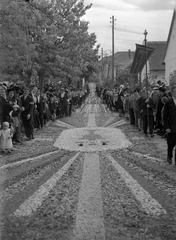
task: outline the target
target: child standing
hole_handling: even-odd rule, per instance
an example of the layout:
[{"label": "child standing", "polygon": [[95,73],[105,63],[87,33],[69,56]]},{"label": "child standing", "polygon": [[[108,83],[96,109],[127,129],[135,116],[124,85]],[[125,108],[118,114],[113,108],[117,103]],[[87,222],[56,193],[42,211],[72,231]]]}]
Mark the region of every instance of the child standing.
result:
[{"label": "child standing", "polygon": [[11,116],[12,122],[14,129],[14,133],[13,140],[15,140],[15,142],[20,143],[21,143],[21,125],[20,114],[21,112],[20,107],[16,104],[13,105],[13,110],[11,111],[9,115]]},{"label": "child standing", "polygon": [[0,131],[0,148],[4,154],[10,153],[13,147],[12,140],[13,134],[10,128],[9,127],[9,123],[7,122],[3,122],[2,127],[2,129]]},{"label": "child standing", "polygon": [[55,96],[51,96],[49,104],[50,116],[53,122],[54,120],[55,122],[56,116],[56,103],[54,97]]}]

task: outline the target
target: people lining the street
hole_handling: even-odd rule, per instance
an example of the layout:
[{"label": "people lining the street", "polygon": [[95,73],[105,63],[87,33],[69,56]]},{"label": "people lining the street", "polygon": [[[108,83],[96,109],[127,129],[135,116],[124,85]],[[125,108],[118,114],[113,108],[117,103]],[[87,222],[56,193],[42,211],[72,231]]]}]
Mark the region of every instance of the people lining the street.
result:
[{"label": "people lining the street", "polygon": [[[55,120],[58,118],[62,118],[71,116],[72,112],[81,106],[84,102],[89,92],[88,85],[83,89],[77,89],[72,87],[68,88],[56,89],[52,85],[45,88],[44,93],[41,93],[40,89],[35,85],[30,86],[29,88],[27,87],[11,84],[8,88],[6,84],[0,84],[0,130],[3,130],[3,124],[4,122],[9,124],[9,128],[12,129],[13,127],[13,135],[11,135],[12,140],[12,144],[21,144],[25,141],[29,141],[35,138],[34,133],[38,130],[42,130],[49,120]],[[4,148],[4,144],[5,143],[1,142],[0,153]],[[4,138],[1,136],[2,140]]]},{"label": "people lining the street", "polygon": [[[149,86],[148,99],[146,97],[146,89],[144,86],[141,90],[138,86],[133,92],[130,88],[124,91],[125,88],[123,88],[123,98],[121,98],[120,94],[122,90],[121,84],[118,89],[115,85],[115,91],[113,91],[109,88],[105,87],[106,88],[101,88],[97,86],[96,91],[98,96],[102,99],[102,103],[106,104],[107,108],[111,110],[119,113],[119,117],[123,117],[122,113],[124,112],[126,120],[129,118],[130,124],[136,128],[140,131],[143,131],[145,137],[154,137],[154,133],[164,138],[167,138],[167,134],[165,130],[164,124],[163,117],[164,106],[166,101],[171,98],[171,93],[169,89],[161,82],[163,81],[159,81],[153,86]],[[123,101],[122,105],[116,104],[118,102]],[[109,99],[113,99],[113,105],[111,105],[111,100]]]},{"label": "people lining the street", "polygon": [[[29,140],[34,139],[34,133],[35,131],[43,128],[49,120],[55,120],[58,118],[70,117],[73,111],[81,106],[89,92],[87,87],[87,89],[60,88],[57,92],[52,86],[49,86],[42,95],[40,89],[36,86],[31,86],[31,88],[21,87],[12,85],[8,88],[5,84],[0,84],[0,128],[2,129],[3,122],[8,122],[13,129],[12,143],[17,144],[24,140]],[[102,103],[106,104],[108,108],[112,111],[118,112],[120,117],[124,116],[127,120],[129,119],[131,125],[132,125],[140,131],[143,130],[144,136],[154,137],[154,131],[157,134],[167,138],[168,148],[168,159],[171,159],[171,148],[173,151],[173,145],[175,146],[174,134],[169,135],[169,128],[166,129],[166,122],[166,112],[165,107],[169,109],[168,103],[173,102],[169,99],[175,100],[175,92],[172,87],[171,93],[161,82],[159,87],[158,82],[148,93],[148,100],[145,87],[142,89],[137,88],[133,91],[121,85],[119,88],[115,87],[114,89],[106,88],[96,88],[97,95],[102,99]],[[173,122],[173,117],[169,115]]]}]

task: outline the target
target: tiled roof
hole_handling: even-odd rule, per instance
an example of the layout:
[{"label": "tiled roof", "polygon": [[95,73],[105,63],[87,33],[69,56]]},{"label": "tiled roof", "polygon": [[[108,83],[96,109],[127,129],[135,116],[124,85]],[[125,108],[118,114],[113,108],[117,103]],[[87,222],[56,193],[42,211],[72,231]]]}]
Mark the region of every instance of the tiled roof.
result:
[{"label": "tiled roof", "polygon": [[[134,51],[118,51],[120,52],[116,52],[114,55],[114,64],[115,66],[119,66],[123,68],[126,68],[134,57]],[[112,65],[112,56],[109,56],[103,59],[107,59],[106,60],[109,65]]]},{"label": "tiled roof", "polygon": [[167,41],[148,41],[147,44],[148,47],[151,47],[155,49],[155,50],[151,56],[149,60],[150,70],[157,71],[161,70],[165,70],[165,66],[163,65],[162,65],[167,43]]}]

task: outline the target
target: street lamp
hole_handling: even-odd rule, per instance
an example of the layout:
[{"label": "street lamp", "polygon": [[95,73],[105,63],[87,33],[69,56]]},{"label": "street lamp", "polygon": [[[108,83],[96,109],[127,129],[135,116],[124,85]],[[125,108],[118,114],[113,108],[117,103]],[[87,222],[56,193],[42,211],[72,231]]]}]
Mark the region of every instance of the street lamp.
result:
[{"label": "street lamp", "polygon": [[147,69],[147,45],[146,47],[147,37],[146,39],[148,32],[145,30],[143,34],[144,34],[145,38],[144,40],[145,44],[145,58],[146,72],[146,84],[147,98],[148,100],[148,82]]}]

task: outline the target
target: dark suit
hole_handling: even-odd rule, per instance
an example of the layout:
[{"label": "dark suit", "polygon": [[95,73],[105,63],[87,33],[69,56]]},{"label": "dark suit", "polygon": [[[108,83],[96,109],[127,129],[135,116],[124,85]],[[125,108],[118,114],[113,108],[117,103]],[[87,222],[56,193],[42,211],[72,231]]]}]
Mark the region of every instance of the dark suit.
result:
[{"label": "dark suit", "polygon": [[171,133],[168,133],[167,136],[168,154],[168,158],[172,159],[173,155],[173,149],[176,144],[176,106],[174,102],[173,98],[171,98],[165,103],[163,117],[164,122],[164,126],[165,130],[168,129],[172,130],[171,131]]},{"label": "dark suit", "polygon": [[44,120],[44,116],[45,102],[44,98],[42,96],[38,96],[37,99],[37,104],[36,102],[37,108],[37,112],[38,110],[40,123],[41,128],[43,128]]},{"label": "dark suit", "polygon": [[164,97],[167,97],[168,99],[168,96],[167,92],[164,92],[159,98],[156,108],[156,128],[157,128],[161,129],[159,130],[162,131],[161,118],[161,112],[164,104],[163,104],[161,99]]},{"label": "dark suit", "polygon": [[67,115],[67,102],[68,96],[66,92],[63,93],[65,94],[61,94],[60,92],[59,96],[61,105],[61,113],[62,117],[66,117]]},{"label": "dark suit", "polygon": [[[147,104],[146,102],[146,98],[141,98],[141,113],[143,117],[143,130],[144,134],[147,134],[147,130],[149,125],[149,134],[153,135],[153,131],[154,119],[153,113],[154,107],[154,103],[152,98],[149,98],[149,102]],[[146,106],[149,105],[149,108]],[[148,122],[149,120],[149,124]]]},{"label": "dark suit", "polygon": [[[23,95],[21,98],[22,107],[24,107],[24,111],[21,114],[22,119],[26,135],[26,137],[31,138],[33,138],[33,108],[34,106],[33,99],[29,94],[25,99]],[[27,115],[30,114],[30,118],[28,119],[27,120]]]},{"label": "dark suit", "polygon": [[13,109],[12,105],[8,103],[6,99],[4,97],[0,96],[0,123],[2,127],[2,123],[5,121],[8,121],[9,122],[10,117],[9,115],[10,111],[14,110]]}]

